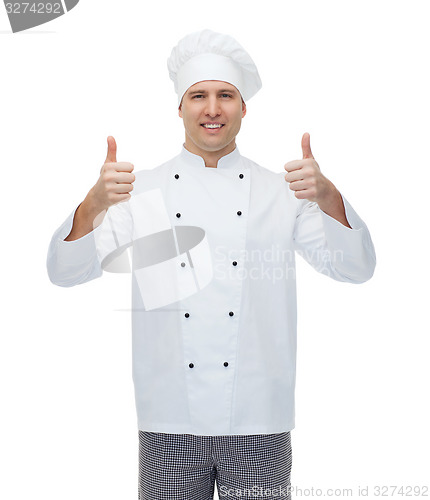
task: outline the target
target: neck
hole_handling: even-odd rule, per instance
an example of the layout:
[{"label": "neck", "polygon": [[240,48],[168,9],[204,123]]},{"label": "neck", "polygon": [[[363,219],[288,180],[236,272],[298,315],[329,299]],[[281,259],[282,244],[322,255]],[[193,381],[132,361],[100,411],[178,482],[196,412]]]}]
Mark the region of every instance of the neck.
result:
[{"label": "neck", "polygon": [[184,144],[185,149],[192,153],[202,157],[205,163],[205,167],[213,168],[217,168],[217,165],[220,158],[230,153],[235,149],[236,145],[234,140],[221,150],[213,151],[207,151],[200,148],[196,145],[190,141],[186,140]]}]

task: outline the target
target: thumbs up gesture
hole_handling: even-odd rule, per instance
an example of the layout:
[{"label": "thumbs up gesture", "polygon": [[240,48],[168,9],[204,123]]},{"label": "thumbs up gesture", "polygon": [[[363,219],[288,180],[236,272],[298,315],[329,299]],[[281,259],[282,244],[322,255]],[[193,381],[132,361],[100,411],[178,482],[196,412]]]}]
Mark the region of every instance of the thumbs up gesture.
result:
[{"label": "thumbs up gesture", "polygon": [[117,203],[128,200],[131,196],[130,192],[133,188],[133,183],[135,180],[135,176],[132,172],[134,167],[131,163],[125,162],[118,162],[116,157],[117,147],[115,139],[110,135],[107,140],[108,144],[108,149],[106,159],[101,169],[99,178],[97,182],[90,191],[93,204],[100,212]]},{"label": "thumbs up gesture", "polygon": [[303,160],[297,160],[286,163],[284,167],[287,172],[285,179],[289,184],[290,189],[294,191],[296,198],[301,199],[305,199],[320,204],[333,195],[334,191],[337,191],[334,185],[321,173],[320,168],[313,156],[310,146],[310,135],[306,132],[302,138],[301,146],[302,146]]}]

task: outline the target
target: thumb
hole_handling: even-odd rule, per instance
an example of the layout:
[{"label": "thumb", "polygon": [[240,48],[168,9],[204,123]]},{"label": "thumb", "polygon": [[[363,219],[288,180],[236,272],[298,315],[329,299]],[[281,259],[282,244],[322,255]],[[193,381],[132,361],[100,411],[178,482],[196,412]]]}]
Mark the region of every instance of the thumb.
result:
[{"label": "thumb", "polygon": [[305,133],[302,138],[302,142],[301,143],[303,155],[303,159],[311,158],[313,159],[314,158],[310,147],[310,135],[309,133]]},{"label": "thumb", "polygon": [[106,158],[105,163],[110,163],[115,162],[116,164],[117,160],[116,157],[117,147],[115,139],[111,136],[108,136],[107,140],[108,144],[108,150]]}]

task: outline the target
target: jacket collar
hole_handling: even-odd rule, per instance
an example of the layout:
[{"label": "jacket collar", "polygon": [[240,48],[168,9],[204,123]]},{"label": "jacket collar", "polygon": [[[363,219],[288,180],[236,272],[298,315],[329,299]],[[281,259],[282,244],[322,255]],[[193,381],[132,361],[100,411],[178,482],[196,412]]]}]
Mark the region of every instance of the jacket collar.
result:
[{"label": "jacket collar", "polygon": [[[201,168],[211,168],[212,171],[216,169],[209,167],[205,167],[204,159],[200,156],[190,152],[183,146],[180,155],[181,158],[186,164],[195,166]],[[239,163],[240,155],[237,145],[236,145],[235,149],[230,153],[222,157],[218,161],[217,168],[223,168],[221,169],[230,168],[234,168],[235,165]]]}]

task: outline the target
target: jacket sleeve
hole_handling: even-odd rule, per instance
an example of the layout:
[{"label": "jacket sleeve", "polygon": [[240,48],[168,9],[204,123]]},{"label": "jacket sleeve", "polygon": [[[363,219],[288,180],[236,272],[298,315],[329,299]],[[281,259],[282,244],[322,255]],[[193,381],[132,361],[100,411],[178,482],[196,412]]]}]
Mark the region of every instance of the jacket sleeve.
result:
[{"label": "jacket sleeve", "polygon": [[345,226],[321,210],[317,203],[304,200],[300,205],[294,229],[294,246],[296,251],[313,267],[319,272],[339,281],[354,283],[361,283],[370,279],[373,275],[376,264],[376,257],[373,243],[368,228],[346,199],[341,193],[344,205],[346,217],[351,228]]},{"label": "jacket sleeve", "polygon": [[99,277],[103,274],[103,269],[110,271],[118,272],[118,269],[109,269],[108,264],[113,260],[112,256],[116,257],[121,256],[126,248],[131,245],[132,221],[128,201],[114,205],[108,209],[101,224],[89,233],[78,239],[71,241],[64,241],[72,228],[74,216],[77,207],[73,210],[53,235],[48,249],[46,265],[49,278],[56,286],[69,287],[84,283]]}]

